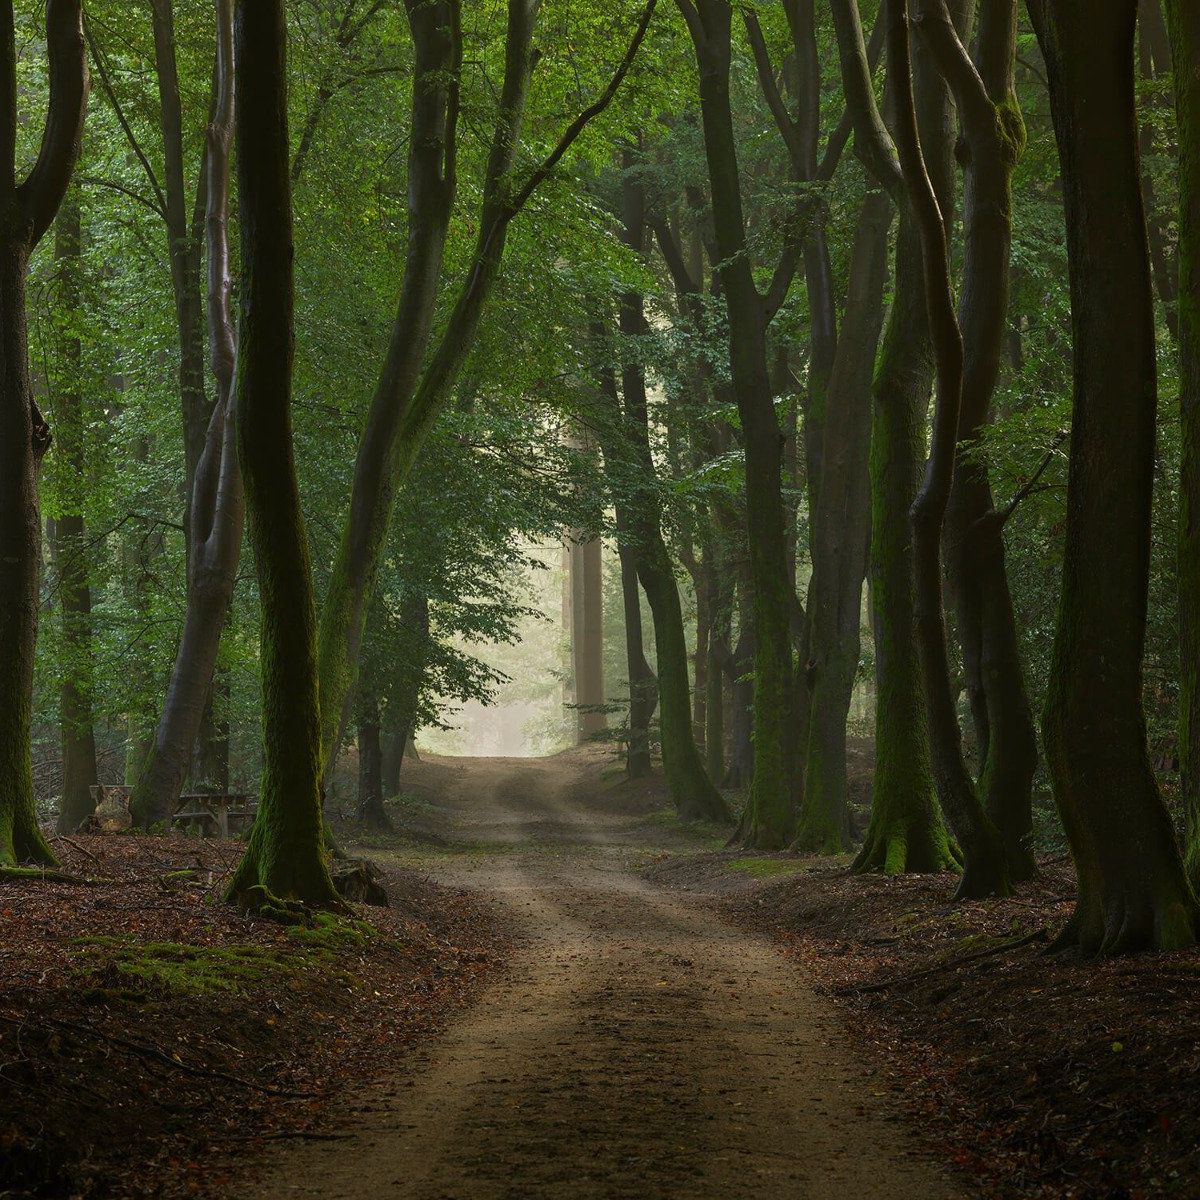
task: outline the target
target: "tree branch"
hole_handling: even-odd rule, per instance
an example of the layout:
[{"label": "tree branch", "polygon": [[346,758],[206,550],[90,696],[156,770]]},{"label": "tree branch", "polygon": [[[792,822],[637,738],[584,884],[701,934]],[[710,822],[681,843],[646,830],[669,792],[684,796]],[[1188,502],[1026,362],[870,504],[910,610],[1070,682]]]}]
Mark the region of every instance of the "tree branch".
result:
[{"label": "tree branch", "polygon": [[607,108],[615,96],[627,74],[646,35],[658,0],[648,0],[629,47],[605,90],[598,99],[582,111],[563,134],[555,148],[532,173],[510,204],[510,213],[515,216],[558,163],[590,122]]},{"label": "tree branch", "polygon": [[30,246],[36,245],[51,223],[66,193],[79,153],[88,89],[88,75],[82,27],[81,0],[46,0],[46,32],[49,78],[49,108],[38,157],[28,177],[17,192],[31,221]]},{"label": "tree branch", "polygon": [[90,22],[85,21],[83,27],[88,48],[91,52],[102,87],[128,143],[142,166],[153,189],[157,200],[156,209],[165,222],[167,209],[166,199],[158,179],[146,155],[132,130],[117,96],[108,73],[104,58],[92,32]]}]

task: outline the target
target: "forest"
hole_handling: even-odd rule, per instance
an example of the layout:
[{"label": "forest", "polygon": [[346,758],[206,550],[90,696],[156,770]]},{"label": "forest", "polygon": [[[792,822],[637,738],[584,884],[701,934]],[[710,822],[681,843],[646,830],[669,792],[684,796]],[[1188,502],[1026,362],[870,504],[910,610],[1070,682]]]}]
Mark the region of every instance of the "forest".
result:
[{"label": "forest", "polygon": [[1200,1196],[1200,440],[1200,6],[1173,0],[3,0],[0,25],[0,1196],[825,1197],[1143,1198]]}]

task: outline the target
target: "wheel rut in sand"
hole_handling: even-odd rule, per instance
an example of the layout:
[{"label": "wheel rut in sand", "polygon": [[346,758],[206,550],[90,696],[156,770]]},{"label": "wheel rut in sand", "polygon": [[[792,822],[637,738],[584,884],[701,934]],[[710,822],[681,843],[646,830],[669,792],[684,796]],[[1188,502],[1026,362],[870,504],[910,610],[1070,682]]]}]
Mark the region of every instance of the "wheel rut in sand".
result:
[{"label": "wheel rut in sand", "polygon": [[443,771],[442,797],[457,837],[509,849],[433,863],[434,876],[479,889],[511,909],[522,938],[507,973],[441,1037],[398,1062],[396,1076],[339,1126],[343,1139],[279,1148],[252,1195],[343,1198],[644,1198],[947,1200],[961,1195],[946,1173],[922,1156],[886,1096],[845,1046],[833,1012],[767,940],[736,928],[702,905],[657,889],[634,874],[631,847],[647,839],[645,824],[596,804],[578,759],[478,760]]}]

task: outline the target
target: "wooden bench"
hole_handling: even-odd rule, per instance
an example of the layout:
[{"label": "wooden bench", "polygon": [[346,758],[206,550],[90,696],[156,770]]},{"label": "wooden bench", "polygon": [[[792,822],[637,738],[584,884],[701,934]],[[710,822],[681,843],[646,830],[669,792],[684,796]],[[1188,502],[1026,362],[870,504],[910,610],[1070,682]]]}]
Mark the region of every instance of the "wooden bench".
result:
[{"label": "wooden bench", "polygon": [[229,839],[233,825],[240,831],[252,820],[255,810],[247,794],[194,793],[181,795],[180,806],[171,819],[171,826],[198,826],[202,837],[211,836],[212,831],[221,840]]}]

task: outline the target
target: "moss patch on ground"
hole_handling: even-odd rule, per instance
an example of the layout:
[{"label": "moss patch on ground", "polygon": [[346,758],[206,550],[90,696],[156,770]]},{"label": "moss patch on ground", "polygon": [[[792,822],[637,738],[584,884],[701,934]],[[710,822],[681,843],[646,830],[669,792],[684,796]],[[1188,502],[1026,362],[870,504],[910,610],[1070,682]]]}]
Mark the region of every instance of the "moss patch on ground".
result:
[{"label": "moss patch on ground", "polygon": [[80,951],[80,968],[88,973],[114,973],[130,984],[154,991],[196,996],[219,992],[243,992],[272,975],[294,973],[304,968],[309,961],[308,956],[247,943],[230,943],[219,947],[175,942],[143,942],[128,936],[107,936],[79,939],[73,943]]},{"label": "moss patch on ground", "polygon": [[771,878],[803,871],[807,865],[805,860],[797,858],[780,858],[761,856],[748,856],[733,860],[728,864],[729,869],[741,872],[756,878]]}]

